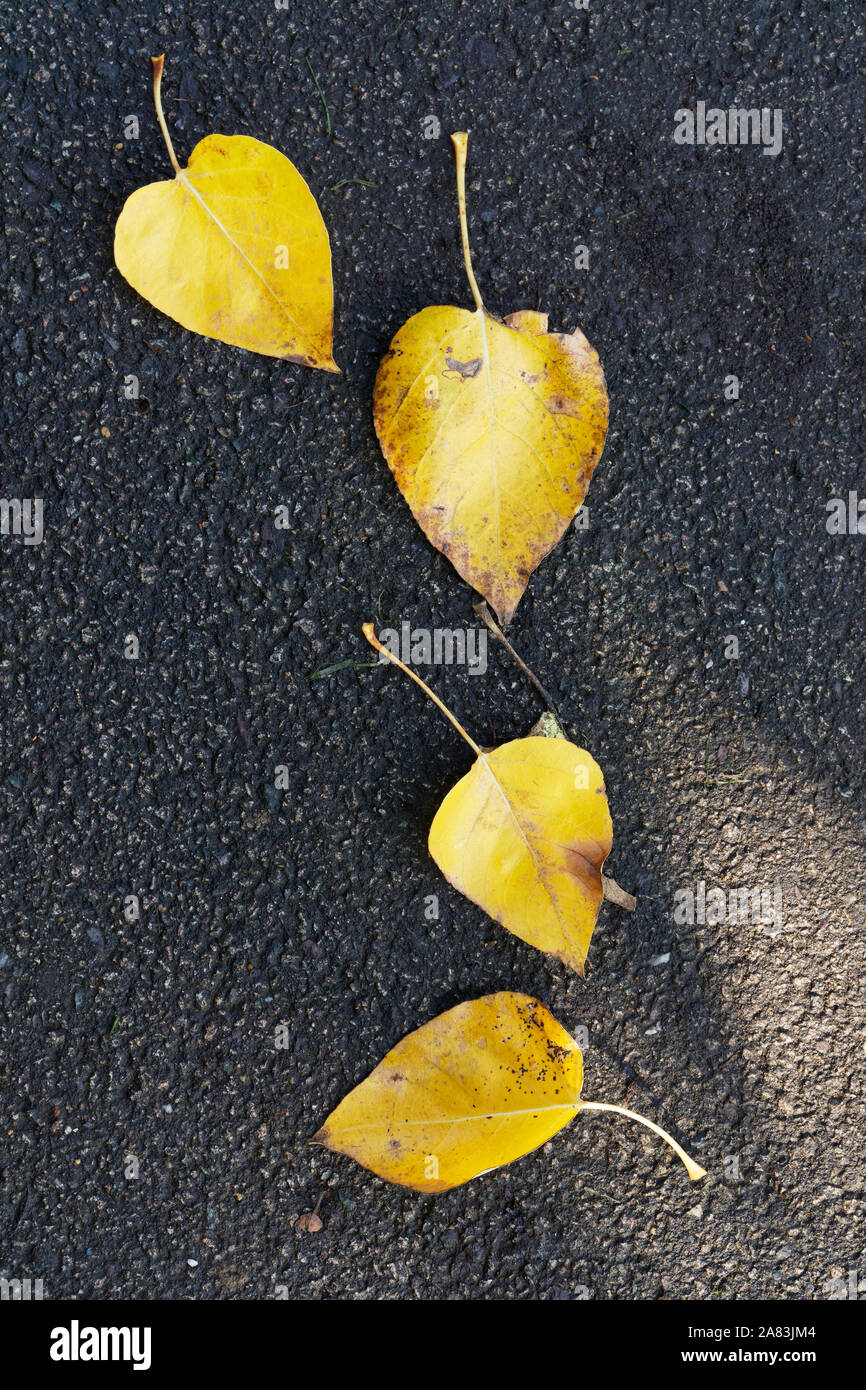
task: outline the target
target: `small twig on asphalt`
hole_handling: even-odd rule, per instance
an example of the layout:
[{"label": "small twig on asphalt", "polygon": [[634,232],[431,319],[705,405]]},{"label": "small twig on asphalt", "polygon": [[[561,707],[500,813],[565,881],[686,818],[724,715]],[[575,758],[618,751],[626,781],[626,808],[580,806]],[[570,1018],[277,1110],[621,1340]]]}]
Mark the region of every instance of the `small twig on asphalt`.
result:
[{"label": "small twig on asphalt", "polygon": [[307,58],[306,62],[323,105],[326,117],[326,126],[327,134],[330,138],[332,132],[331,120],[328,105],[323,92],[309,58]]},{"label": "small twig on asphalt", "polygon": [[328,677],[347,669],[362,669],[376,667],[379,662],[358,661],[354,659],[345,659],[308,675],[307,679],[311,681]]},{"label": "small twig on asphalt", "polygon": [[379,184],[358,178],[344,178],[339,180],[334,184],[329,187],[328,191],[337,191],[348,185],[358,185],[370,188],[378,189]]}]

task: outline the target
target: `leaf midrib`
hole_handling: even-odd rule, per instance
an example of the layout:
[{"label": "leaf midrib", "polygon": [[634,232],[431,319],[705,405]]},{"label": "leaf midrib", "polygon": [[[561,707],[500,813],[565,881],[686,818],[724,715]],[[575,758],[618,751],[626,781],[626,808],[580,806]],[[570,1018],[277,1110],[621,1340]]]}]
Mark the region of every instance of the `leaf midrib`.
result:
[{"label": "leaf midrib", "polygon": [[585,1102],[579,1100],[521,1109],[500,1111],[488,1111],[479,1114],[469,1115],[447,1116],[441,1119],[436,1118],[416,1120],[379,1121],[340,1127],[334,1133],[346,1134],[355,1130],[386,1129],[396,1129],[410,1127],[428,1127],[434,1125],[450,1125],[524,1116],[529,1115],[533,1116],[555,1111],[571,1110],[576,1114]]},{"label": "leaf midrib", "polygon": [[488,390],[490,417],[490,464],[492,477],[497,528],[497,541],[499,556],[500,570],[505,570],[502,539],[501,512],[499,498],[498,477],[496,465],[495,430],[497,421],[493,388],[489,348],[486,327],[486,312],[482,306],[477,311],[480,318],[483,354]]},{"label": "leaf midrib", "polygon": [[572,953],[571,944],[559,906],[558,900],[548,876],[544,871],[543,866],[535,853],[518,816],[507,794],[494,773],[486,754],[480,753],[479,760],[483,762],[491,780],[501,796],[515,823],[535,867],[537,877],[543,886],[552,905],[559,925],[565,949],[570,957]]},{"label": "leaf midrib", "polygon": [[[184,170],[178,170],[176,177],[198,202],[205,213],[213,222],[256,278],[271,296],[289,323],[291,323],[305,343],[310,347],[314,346],[310,339],[290,313],[261,273],[238,244],[225,226],[195,187]],[[224,171],[212,171],[219,174]]]}]

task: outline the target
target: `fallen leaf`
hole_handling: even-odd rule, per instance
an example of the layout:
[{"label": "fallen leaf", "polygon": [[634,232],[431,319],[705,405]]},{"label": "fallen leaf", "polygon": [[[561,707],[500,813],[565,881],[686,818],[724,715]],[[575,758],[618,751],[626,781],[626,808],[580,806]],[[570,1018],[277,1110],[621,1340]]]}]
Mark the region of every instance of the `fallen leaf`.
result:
[{"label": "fallen leaf", "polygon": [[612,847],[612,827],[601,770],[590,754],[566,740],[529,736],[480,753],[472,768],[444,798],[429,832],[430,853],[450,882],[497,921],[531,945],[555,955],[582,974],[589,943],[603,896],[601,867]]},{"label": "fallen leaf", "polygon": [[295,1229],[299,1231],[311,1233],[317,1233],[323,1229],[323,1221],[316,1211],[302,1213],[295,1221]]},{"label": "fallen leaf", "polygon": [[484,309],[470,259],[465,200],[466,133],[452,135],[456,153],[461,232],[466,270],[477,310],[430,306],[411,318],[398,332],[380,366],[375,385],[374,420],[383,453],[410,508],[432,544],[447,556],[459,573],[492,604],[503,623],[508,623],[533,571],[561,537],[581,505],[604,445],[608,418],[608,399],[600,359],[578,328],[571,334],[548,333],[548,315],[525,309],[500,320]]},{"label": "fallen leaf", "polygon": [[114,245],[115,263],[123,276],[147,301],[191,331],[255,352],[338,373],[332,354],[333,296],[329,239],[321,213],[303,177],[288,159],[274,148],[248,136],[209,135],[195,146],[186,169],[179,167],[164,117],[161,100],[163,57],[153,59],[155,107],[176,177],[142,187],[128,198],[117,222]]},{"label": "fallen leaf", "polygon": [[313,1141],[349,1156],[384,1179],[428,1193],[442,1192],[507,1163],[541,1146],[581,1110],[610,1111],[635,1119],[663,1138],[676,1152],[694,1181],[707,1175],[665,1131],[648,1119],[617,1106],[581,1100],[582,1058],[578,1045],[539,1001],[521,993],[500,992],[458,1005],[408,1035],[390,1051],[374,1071],[337,1106]]},{"label": "fallen leaf", "polygon": [[538,949],[558,957],[581,974],[607,882],[600,870],[612,848],[612,824],[601,770],[590,754],[564,737],[532,736],[511,741],[493,750],[482,750],[428,687],[375,637],[371,623],[362,628],[369,643],[410,676],[445,714],[477,755],[472,768],[445,797],[431,825],[428,843],[430,854],[451,883],[504,927]]}]

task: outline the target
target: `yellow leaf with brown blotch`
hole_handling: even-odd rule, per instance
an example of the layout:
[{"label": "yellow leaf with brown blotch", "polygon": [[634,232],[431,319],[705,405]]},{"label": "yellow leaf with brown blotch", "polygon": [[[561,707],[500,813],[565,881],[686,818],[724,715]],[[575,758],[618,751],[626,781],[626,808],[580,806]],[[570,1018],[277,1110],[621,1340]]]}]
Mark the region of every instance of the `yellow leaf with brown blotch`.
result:
[{"label": "yellow leaf with brown blotch", "polygon": [[[371,623],[363,629],[369,643],[418,683],[454,725],[477,756],[472,768],[445,797],[432,823],[428,841],[430,853],[449,881],[504,927],[534,947],[558,957],[582,975],[589,944],[608,881],[600,871],[612,847],[612,824],[601,770],[590,754],[564,737],[532,736],[508,742],[495,749],[481,749],[421,679],[376,638]],[[617,888],[620,904],[634,906],[634,900]]]},{"label": "yellow leaf with brown blotch", "polygon": [[192,331],[251,351],[338,373],[332,354],[333,296],[329,239],[322,216],[308,186],[294,165],[276,149],[248,136],[209,135],[196,145],[185,170],[177,162],[164,117],[160,96],[163,58],[154,59],[154,101],[176,177],[140,188],[127,199],[115,228],[114,257],[122,276],[152,305]]},{"label": "yellow leaf with brown blotch", "polygon": [[662,1128],[622,1107],[581,1100],[582,1056],[577,1044],[540,1002],[522,993],[499,992],[456,1006],[405,1037],[335,1109],[313,1141],[347,1155],[382,1178],[427,1193],[443,1192],[539,1148],[581,1110],[617,1112],[644,1124],[672,1146],[694,1181],[707,1175]]},{"label": "yellow leaf with brown blotch", "polygon": [[449,881],[503,926],[533,946],[555,955],[581,974],[603,896],[601,868],[612,847],[612,826],[601,769],[589,753],[565,739],[526,737],[480,753],[469,772],[448,793],[435,816],[429,835],[429,852]]},{"label": "yellow leaf with brown blotch", "polygon": [[465,263],[477,310],[438,306],[423,309],[400,328],[380,366],[374,394],[374,422],[384,455],[410,508],[432,544],[447,556],[459,573],[492,604],[504,624],[510,620],[532,572],[562,536],[581,505],[604,445],[608,419],[608,397],[599,358],[579,329],[570,334],[549,333],[547,314],[522,310],[500,320],[488,312],[482,302],[470,259],[465,201],[466,133],[452,136],[457,156],[459,206]]}]

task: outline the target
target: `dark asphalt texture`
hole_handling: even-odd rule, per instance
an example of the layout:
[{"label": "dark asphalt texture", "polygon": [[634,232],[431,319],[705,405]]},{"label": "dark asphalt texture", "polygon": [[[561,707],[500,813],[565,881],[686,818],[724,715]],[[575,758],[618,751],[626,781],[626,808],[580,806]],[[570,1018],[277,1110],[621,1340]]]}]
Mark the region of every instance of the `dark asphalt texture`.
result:
[{"label": "dark asphalt texture", "polygon": [[[866,488],[863,430],[863,7],[858,3],[597,3],[316,4],[86,3],[32,7],[3,2],[3,497],[44,497],[43,544],[2,536],[0,1275],[43,1279],[46,1296],[107,1298],[598,1299],[826,1299],[852,1269],[866,1280],[862,1107],[865,1075],[864,535],[828,535],[826,502]],[[612,404],[608,443],[588,494],[589,530],[571,532],[533,577],[509,634],[605,772],[616,836],[609,870],[640,898],[635,915],[603,906],[583,981],[505,932],[448,886],[425,850],[434,808],[471,761],[456,733],[398,671],[360,667],[311,681],[323,666],[369,658],[360,623],[378,615],[429,627],[475,624],[470,590],[426,541],[399,495],[373,435],[370,397],[377,364],[401,322],[428,303],[471,304],[460,255],[450,131],[470,128],[469,213],[476,272],[491,312],[543,307],[557,331],[579,324],[602,356]],[[165,108],[181,162],[207,132],[246,133],[271,142],[297,163],[318,198],[334,248],[337,379],[188,334],[137,297],[112,264],[113,224],[132,190],[171,172],[151,105],[149,56],[166,51]],[[587,1028],[585,1097],[635,1107],[669,1128],[712,1172],[701,1188],[646,1130],[602,1115],[580,1117],[539,1152],[443,1197],[420,1197],[306,1143],[333,1106],[408,1031],[459,1001],[507,987],[538,995],[568,1029]],[[486,676],[441,667],[425,674],[482,744],[526,734],[542,707],[506,652],[492,647]],[[674,145],[673,111],[698,102],[783,109],[783,152]],[[785,925],[675,923],[674,893],[697,884],[783,888]],[[321,1233],[296,1231],[295,1218],[320,1203]],[[740,400],[723,398],[728,373],[742,379]],[[141,400],[123,398],[126,375],[140,377]],[[577,243],[590,248],[589,271],[573,269]],[[140,896],[140,920],[124,919],[127,894]],[[440,921],[424,920],[427,895],[439,895]],[[123,138],[127,115],[140,117],[140,139]],[[127,633],[139,636],[139,660],[124,659]],[[308,60],[330,108],[330,138]]]}]

